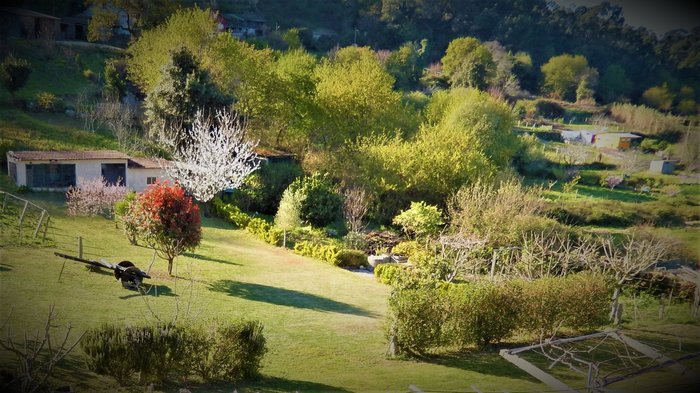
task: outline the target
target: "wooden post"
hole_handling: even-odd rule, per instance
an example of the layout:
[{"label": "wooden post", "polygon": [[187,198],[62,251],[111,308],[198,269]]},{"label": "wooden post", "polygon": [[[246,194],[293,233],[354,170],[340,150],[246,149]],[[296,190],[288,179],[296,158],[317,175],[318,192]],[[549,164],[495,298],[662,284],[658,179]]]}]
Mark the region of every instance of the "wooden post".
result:
[{"label": "wooden post", "polygon": [[2,207],[2,213],[6,212],[5,211],[6,205],[8,194],[6,193],[4,193],[4,197]]},{"label": "wooden post", "polygon": [[494,277],[496,262],[497,257],[497,253],[499,249],[494,249],[494,251],[492,255],[491,265],[490,272],[490,278],[492,278]]},{"label": "wooden post", "polygon": [[49,226],[50,216],[48,216],[46,221],[43,233],[42,241],[45,241],[47,232]]},{"label": "wooden post", "polygon": [[78,244],[79,258],[83,258],[83,240],[82,236],[79,236],[78,239]]},{"label": "wooden post", "polygon": [[42,212],[35,230],[33,234],[33,237],[36,238],[37,236],[43,221],[46,212],[44,209]]},{"label": "wooden post", "polygon": [[19,225],[21,229],[21,225],[22,225],[26,210],[28,206],[29,201],[25,201],[25,203],[21,214],[19,218]]}]

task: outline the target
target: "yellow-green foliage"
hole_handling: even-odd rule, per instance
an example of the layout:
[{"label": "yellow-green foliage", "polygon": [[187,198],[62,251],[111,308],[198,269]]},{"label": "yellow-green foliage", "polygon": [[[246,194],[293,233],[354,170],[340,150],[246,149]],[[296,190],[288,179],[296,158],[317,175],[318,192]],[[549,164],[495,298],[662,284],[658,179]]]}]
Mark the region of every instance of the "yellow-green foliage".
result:
[{"label": "yellow-green foliage", "polygon": [[262,240],[272,245],[280,245],[283,239],[283,230],[270,224],[264,220],[260,218],[253,218],[248,222],[247,227],[248,231]]},{"label": "yellow-green foliage", "polygon": [[216,215],[231,223],[237,228],[245,228],[248,224],[251,219],[249,215],[240,210],[236,205],[229,203],[225,203],[218,197],[213,199],[212,204]]},{"label": "yellow-green foliage", "polygon": [[169,17],[166,22],[152,29],[144,31],[137,41],[128,48],[129,76],[144,92],[149,92],[157,85],[161,78],[161,68],[170,61],[171,51],[183,47],[188,49],[193,53],[203,53],[217,36],[216,31],[216,22],[210,10],[195,7],[180,10]]},{"label": "yellow-green foliage", "polygon": [[339,266],[340,262],[339,255],[341,251],[338,246],[331,244],[330,245],[315,243],[307,241],[296,242],[294,248],[294,252],[300,255],[307,256],[325,261],[334,266]]},{"label": "yellow-green foliage", "polygon": [[679,131],[681,127],[681,118],[670,114],[665,114],[643,105],[621,104],[615,102],[610,109],[612,118],[617,121],[624,124],[634,130],[648,134],[659,134],[671,131]]},{"label": "yellow-green foliage", "polygon": [[374,275],[381,283],[391,285],[398,277],[400,275],[407,271],[406,266],[398,264],[390,263],[384,263],[377,265],[374,269]]},{"label": "yellow-green foliage", "polygon": [[410,241],[403,241],[394,246],[391,251],[394,254],[405,256],[408,258],[409,262],[415,263],[419,263],[432,257],[433,255],[424,245],[414,240]]},{"label": "yellow-green foliage", "polygon": [[366,266],[368,264],[367,260],[367,256],[364,252],[360,250],[346,249],[342,249],[336,256],[338,262],[337,266],[341,267],[358,268],[362,266]]},{"label": "yellow-green foliage", "polygon": [[584,272],[563,277],[555,277],[543,278],[530,282],[522,282],[515,284],[520,287],[523,306],[520,312],[520,328],[534,335],[540,333],[546,336],[553,334],[560,328],[568,328],[579,332],[586,331],[606,323],[612,287],[604,276],[588,272]]},{"label": "yellow-green foliage", "polygon": [[363,158],[359,164],[364,176],[381,189],[396,190],[412,189],[423,195],[430,195],[435,200],[430,203],[441,201],[464,184],[473,182],[478,178],[488,177],[507,165],[519,146],[519,140],[512,131],[513,117],[510,107],[505,103],[475,89],[453,89],[446,92],[436,92],[427,110],[427,121],[413,138],[406,140],[399,138],[374,138],[361,140],[358,146],[358,152]]}]

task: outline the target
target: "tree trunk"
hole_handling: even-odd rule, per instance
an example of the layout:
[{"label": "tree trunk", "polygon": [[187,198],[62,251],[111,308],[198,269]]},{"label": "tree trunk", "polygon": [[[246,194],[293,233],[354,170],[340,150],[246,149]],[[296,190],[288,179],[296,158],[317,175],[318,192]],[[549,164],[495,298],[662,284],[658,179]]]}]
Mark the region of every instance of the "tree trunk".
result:
[{"label": "tree trunk", "polygon": [[609,318],[614,324],[618,324],[619,323],[617,310],[619,303],[620,287],[616,285],[612,298],[612,304],[610,313]]},{"label": "tree trunk", "polygon": [[172,275],[172,270],[174,257],[169,257],[168,260],[168,272],[171,277]]}]

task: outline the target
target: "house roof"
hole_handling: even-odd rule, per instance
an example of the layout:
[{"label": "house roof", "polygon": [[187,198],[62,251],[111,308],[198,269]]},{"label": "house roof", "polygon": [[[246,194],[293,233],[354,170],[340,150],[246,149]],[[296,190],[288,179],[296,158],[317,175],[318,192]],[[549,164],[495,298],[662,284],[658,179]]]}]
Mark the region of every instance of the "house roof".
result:
[{"label": "house roof", "polygon": [[266,158],[283,158],[294,157],[294,154],[284,152],[276,149],[256,147],[254,151],[256,155]]},{"label": "house roof", "polygon": [[129,159],[129,156],[123,153],[113,150],[100,150],[96,151],[9,151],[7,155],[19,161],[46,161],[69,160],[87,160],[110,159]]},{"label": "house roof", "polygon": [[612,135],[618,137],[637,138],[641,138],[641,136],[632,133],[622,132],[607,132],[603,134],[607,134]]},{"label": "house roof", "polygon": [[23,16],[27,16],[37,18],[45,18],[57,20],[61,18],[53,16],[26,9],[12,7],[0,6],[0,12],[5,12],[17,15]]},{"label": "house roof", "polygon": [[151,158],[133,157],[128,160],[128,168],[145,169],[161,169],[161,162],[166,165],[170,163],[170,161],[161,159]]}]

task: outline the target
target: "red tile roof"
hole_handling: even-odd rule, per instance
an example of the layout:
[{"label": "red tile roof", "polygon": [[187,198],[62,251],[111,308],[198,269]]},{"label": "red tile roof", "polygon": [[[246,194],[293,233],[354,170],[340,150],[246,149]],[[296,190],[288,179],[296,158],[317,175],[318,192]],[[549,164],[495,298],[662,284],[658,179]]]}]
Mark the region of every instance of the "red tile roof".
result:
[{"label": "red tile roof", "polygon": [[129,159],[129,156],[120,152],[112,150],[101,150],[97,151],[9,151],[7,155],[19,161],[30,161],[73,160],[88,160],[111,159]]}]

